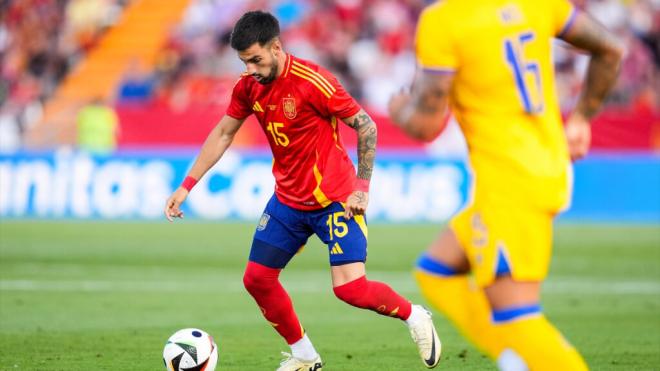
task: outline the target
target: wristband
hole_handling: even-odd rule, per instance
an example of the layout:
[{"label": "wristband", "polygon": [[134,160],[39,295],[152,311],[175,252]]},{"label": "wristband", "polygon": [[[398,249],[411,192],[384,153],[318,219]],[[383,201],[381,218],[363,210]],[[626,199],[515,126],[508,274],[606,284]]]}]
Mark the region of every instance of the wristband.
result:
[{"label": "wristband", "polygon": [[367,192],[368,194],[369,190],[370,181],[365,179],[357,178],[356,179],[355,190],[358,191]]},{"label": "wristband", "polygon": [[196,179],[190,176],[186,176],[186,177],[182,183],[181,186],[182,187],[190,192],[195,185],[196,185],[197,181]]}]

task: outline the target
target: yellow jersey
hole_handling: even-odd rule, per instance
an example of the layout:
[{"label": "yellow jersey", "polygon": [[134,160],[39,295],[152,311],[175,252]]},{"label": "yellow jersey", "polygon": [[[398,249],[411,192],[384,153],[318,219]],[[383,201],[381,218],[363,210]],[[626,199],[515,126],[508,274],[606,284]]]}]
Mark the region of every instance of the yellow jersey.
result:
[{"label": "yellow jersey", "polygon": [[441,73],[454,73],[454,80],[450,94],[450,104],[468,144],[471,165],[475,176],[474,198],[501,203],[539,208],[555,212],[567,204],[570,196],[569,175],[570,163],[555,86],[552,56],[552,39],[568,29],[575,16],[575,8],[566,0],[444,0],[428,6],[421,14],[416,35],[416,51],[420,67],[427,71]]}]

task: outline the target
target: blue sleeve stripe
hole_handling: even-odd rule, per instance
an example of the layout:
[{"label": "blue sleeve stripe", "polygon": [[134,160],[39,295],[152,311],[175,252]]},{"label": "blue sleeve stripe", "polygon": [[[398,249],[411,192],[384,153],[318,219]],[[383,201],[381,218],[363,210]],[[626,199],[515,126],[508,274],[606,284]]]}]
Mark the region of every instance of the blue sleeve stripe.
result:
[{"label": "blue sleeve stripe", "polygon": [[576,8],[573,8],[571,14],[562,29],[558,34],[557,37],[561,38],[565,36],[565,34],[569,31],[573,24],[577,16],[578,12]]},{"label": "blue sleeve stripe", "polygon": [[444,67],[424,67],[421,69],[425,72],[433,74],[452,74],[456,72],[456,68]]},{"label": "blue sleeve stripe", "polygon": [[538,303],[534,304],[525,306],[506,308],[508,309],[494,310],[492,312],[492,321],[495,323],[501,323],[516,320],[524,316],[532,315],[541,313],[541,307]]},{"label": "blue sleeve stripe", "polygon": [[417,268],[433,274],[444,276],[453,276],[457,274],[456,270],[449,266],[443,263],[433,259],[427,255],[425,253],[419,257],[416,264]]}]

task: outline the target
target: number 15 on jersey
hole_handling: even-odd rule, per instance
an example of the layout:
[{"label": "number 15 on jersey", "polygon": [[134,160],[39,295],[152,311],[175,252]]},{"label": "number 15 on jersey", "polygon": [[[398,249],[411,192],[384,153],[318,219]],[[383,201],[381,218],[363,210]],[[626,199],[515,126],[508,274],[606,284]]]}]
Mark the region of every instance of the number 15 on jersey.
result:
[{"label": "number 15 on jersey", "polygon": [[504,46],[505,58],[512,71],[515,82],[521,102],[525,111],[530,114],[540,114],[543,110],[543,98],[540,72],[538,62],[531,60],[525,60],[524,55],[524,50],[525,44],[534,40],[534,34],[531,32],[525,32],[512,39],[505,39]]}]

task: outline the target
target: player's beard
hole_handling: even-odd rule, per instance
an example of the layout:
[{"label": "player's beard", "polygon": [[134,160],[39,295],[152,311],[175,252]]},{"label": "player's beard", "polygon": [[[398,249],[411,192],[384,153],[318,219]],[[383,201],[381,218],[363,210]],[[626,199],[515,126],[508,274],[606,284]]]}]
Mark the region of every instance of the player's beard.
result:
[{"label": "player's beard", "polygon": [[258,76],[262,78],[256,81],[264,85],[268,84],[275,80],[277,76],[278,67],[279,67],[277,59],[273,56],[273,62],[271,66],[269,74],[267,76],[257,75]]}]

